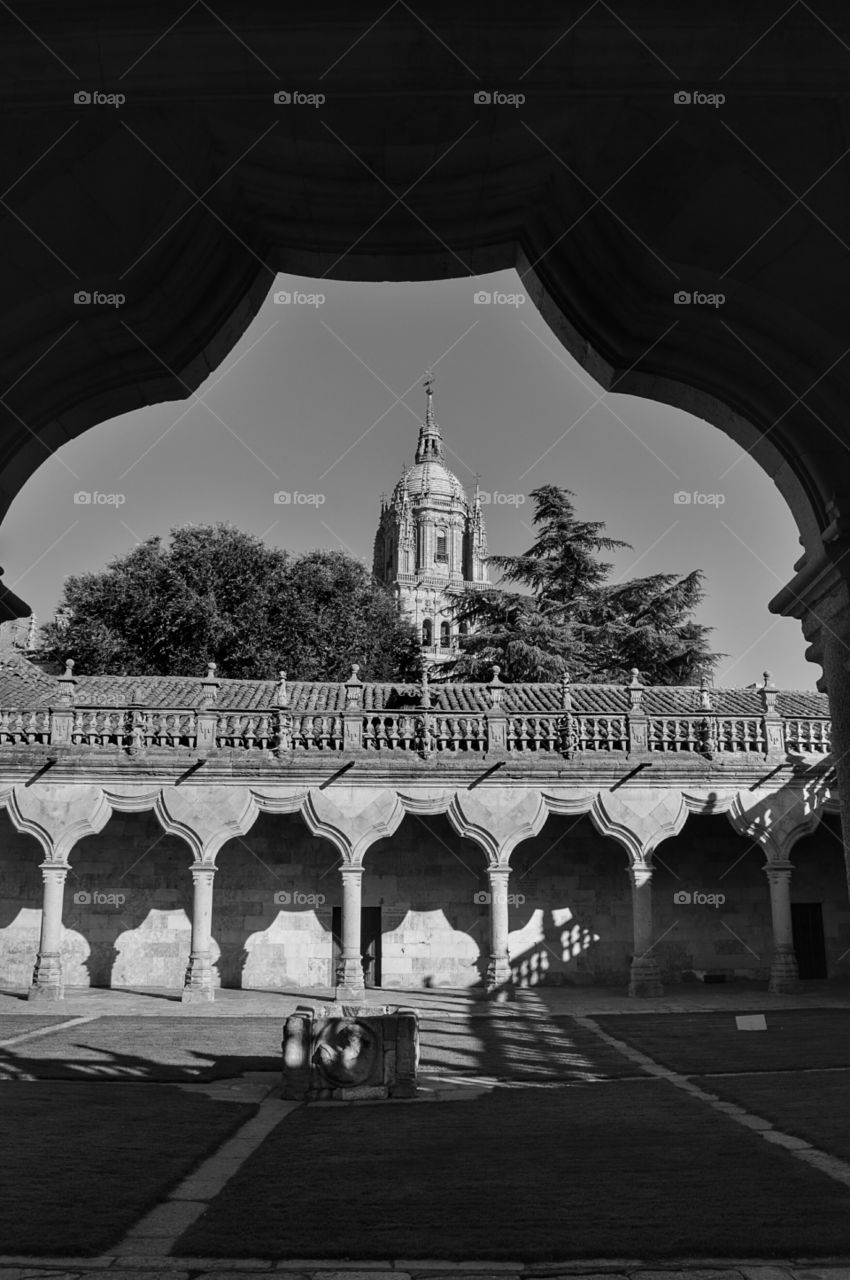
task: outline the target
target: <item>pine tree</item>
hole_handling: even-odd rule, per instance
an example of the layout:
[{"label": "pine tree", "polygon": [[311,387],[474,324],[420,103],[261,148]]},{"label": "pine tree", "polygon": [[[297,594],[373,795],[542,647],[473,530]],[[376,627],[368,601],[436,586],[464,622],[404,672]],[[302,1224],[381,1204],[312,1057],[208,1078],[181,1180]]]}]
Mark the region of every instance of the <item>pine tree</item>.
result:
[{"label": "pine tree", "polygon": [[490,563],[502,572],[502,580],[528,588],[527,593],[495,590],[464,594],[459,603],[459,618],[473,629],[462,641],[462,652],[447,674],[466,681],[488,679],[493,662],[500,664],[502,677],[512,682],[553,681],[567,670],[575,681],[628,682],[635,667],[646,684],[695,683],[708,675],[722,656],[710,653],[708,639],[712,629],[694,621],[692,613],[704,597],[704,575],[698,569],[684,576],[658,574],[621,583],[610,583],[612,565],[600,558],[603,553],[630,546],[605,534],[605,522],[578,520],[569,490],[546,484],[534,490],[536,541],[523,554],[491,556]]}]

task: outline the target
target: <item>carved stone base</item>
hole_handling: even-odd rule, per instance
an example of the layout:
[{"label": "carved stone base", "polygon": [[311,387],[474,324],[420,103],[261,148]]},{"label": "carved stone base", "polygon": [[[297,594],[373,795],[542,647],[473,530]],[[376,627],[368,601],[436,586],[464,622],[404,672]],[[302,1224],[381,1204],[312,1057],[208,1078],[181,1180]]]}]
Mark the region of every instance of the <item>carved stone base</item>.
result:
[{"label": "carved stone base", "polygon": [[337,987],[337,999],[362,998],[365,988],[362,959],[359,954],[352,956],[342,956],[338,963],[335,975]]},{"label": "carved stone base", "polygon": [[215,1002],[215,989],[211,986],[192,986],[184,988],[181,994],[181,1001],[185,1003]]},{"label": "carved stone base", "polygon": [[798,991],[800,987],[798,965],[793,949],[775,950],[772,960],[768,992],[772,994],[789,994]]},{"label": "carved stone base", "polygon": [[502,988],[510,988],[512,977],[510,961],[507,956],[491,956],[488,966],[485,982],[485,989],[487,993],[493,993]]},{"label": "carved stone base", "polygon": [[211,1002],[215,999],[213,980],[213,969],[209,954],[198,954],[192,953],[190,957],[186,972],[181,998],[184,1003]]},{"label": "carved stone base", "polygon": [[628,991],[630,997],[640,998],[655,997],[663,995],[663,988],[656,960],[645,958],[633,958],[630,969],[630,981]]},{"label": "carved stone base", "polygon": [[28,993],[28,999],[36,1001],[56,1001],[64,998],[64,985],[61,958],[58,953],[38,954],[34,968],[32,985]]},{"label": "carved stone base", "polygon": [[334,999],[339,1002],[346,1001],[362,1001],[365,994],[365,985],[357,987],[340,985],[335,988],[335,992]]}]

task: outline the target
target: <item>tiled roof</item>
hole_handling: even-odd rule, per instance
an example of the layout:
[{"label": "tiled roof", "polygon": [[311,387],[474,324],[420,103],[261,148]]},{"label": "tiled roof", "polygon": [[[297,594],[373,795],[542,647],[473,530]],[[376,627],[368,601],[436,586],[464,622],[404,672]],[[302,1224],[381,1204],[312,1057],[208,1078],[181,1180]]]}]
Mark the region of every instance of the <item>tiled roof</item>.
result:
[{"label": "tiled roof", "polygon": [[20,654],[5,652],[0,657],[0,707],[7,709],[25,708],[30,709],[46,705],[55,694],[55,677],[45,674]]},{"label": "tiled roof", "polygon": [[[199,707],[204,690],[198,676],[118,676],[81,674],[76,677],[75,704],[79,707],[126,707],[136,701],[145,707],[179,710]],[[0,657],[0,709],[35,709],[57,701],[60,686],[56,677],[46,674],[19,655]],[[220,710],[261,711],[276,706],[277,681],[221,679],[215,706]],[[340,682],[288,682],[289,708],[293,713],[343,711],[346,687]],[[560,684],[504,684],[502,706],[507,713],[536,714],[561,710]],[[622,685],[576,684],[571,687],[572,707],[577,714],[625,714],[629,707],[628,688]],[[469,713],[490,710],[489,686],[485,684],[430,684],[431,705],[434,711]],[[700,690],[694,686],[646,686],[642,704],[649,715],[695,715],[701,712]],[[418,707],[421,693],[419,684],[363,683],[363,709],[367,712]],[[760,717],[763,713],[762,694],[755,688],[736,689],[714,688],[709,693],[715,714]],[[829,718],[827,695],[808,691],[778,691],[777,709],[784,717]]]}]

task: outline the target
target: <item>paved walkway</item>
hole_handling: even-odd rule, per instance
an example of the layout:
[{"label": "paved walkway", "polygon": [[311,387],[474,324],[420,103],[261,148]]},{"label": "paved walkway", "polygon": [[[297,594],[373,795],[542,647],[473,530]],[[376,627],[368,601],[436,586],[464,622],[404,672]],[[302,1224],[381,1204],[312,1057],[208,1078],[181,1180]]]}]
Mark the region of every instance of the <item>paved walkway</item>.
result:
[{"label": "paved walkway", "polygon": [[[587,1016],[610,1014],[687,1013],[730,1010],[743,1011],[800,1008],[850,1008],[850,982],[823,981],[803,983],[798,994],[779,996],[768,994],[765,984],[744,983],[712,984],[679,984],[657,998],[631,999],[619,988],[586,987],[570,988],[542,987],[513,990],[511,999],[497,1005],[468,990],[375,988],[366,992],[363,1003],[408,1005],[440,1017],[490,1016],[495,1006],[507,1013],[515,1012]],[[0,992],[0,1013],[87,1016],[270,1017],[285,1017],[299,1006],[333,1003],[333,990],[277,992],[250,990],[219,989],[213,1002],[182,1004],[178,990],[157,988],[133,989],[69,988],[63,1000],[55,1002],[27,1001],[25,992]]]},{"label": "paved walkway", "polygon": [[762,1260],[684,1259],[660,1263],[642,1259],[591,1259],[544,1263],[468,1261],[460,1262],[426,1259],[374,1260],[353,1262],[323,1259],[299,1259],[274,1263],[267,1260],[151,1257],[131,1259],[106,1254],[101,1258],[0,1259],[0,1280],[154,1280],[158,1276],[170,1280],[204,1280],[205,1276],[223,1280],[254,1280],[258,1274],[273,1274],[284,1280],[422,1280],[443,1276],[448,1280],[461,1274],[473,1280],[556,1280],[561,1276],[574,1280],[658,1280],[849,1280],[850,1257],[827,1262],[806,1259]]}]

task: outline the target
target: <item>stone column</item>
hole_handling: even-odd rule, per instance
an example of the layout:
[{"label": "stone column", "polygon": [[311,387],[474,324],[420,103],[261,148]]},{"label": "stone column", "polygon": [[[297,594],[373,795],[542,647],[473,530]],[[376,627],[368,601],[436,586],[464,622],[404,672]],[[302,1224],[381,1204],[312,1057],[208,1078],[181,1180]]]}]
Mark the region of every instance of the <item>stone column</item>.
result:
[{"label": "stone column", "polygon": [[769,882],[773,940],[773,949],[769,987],[769,992],[776,994],[790,993],[798,989],[798,966],[794,950],[790,896],[790,883],[793,867],[789,861],[773,861],[766,864],[764,868]]},{"label": "stone column", "polygon": [[193,880],[192,934],[190,956],[185,976],[182,997],[183,1002],[214,1001],[213,975],[211,952],[211,934],[214,874],[217,868],[210,864],[195,864],[190,867]]},{"label": "stone column", "polygon": [[64,887],[69,865],[45,862],[39,865],[43,876],[43,902],[39,948],[34,968],[32,984],[27,997],[31,1000],[53,1001],[64,998],[64,989],[61,956],[61,937]]},{"label": "stone column", "polygon": [[362,865],[348,865],[340,867],[342,886],[341,930],[342,950],[336,974],[337,994],[346,997],[362,997],[364,990],[364,981],[361,948]]},{"label": "stone column", "polygon": [[660,996],[663,992],[658,965],[654,957],[649,954],[653,945],[652,882],[653,866],[646,860],[632,864],[628,871],[631,885],[633,917],[634,951],[630,967],[630,979],[628,993],[630,997],[645,997]]},{"label": "stone column", "polygon": [[653,870],[651,859],[660,842],[678,835],[687,820],[688,809],[682,793],[674,788],[665,789],[637,785],[617,791],[600,792],[588,810],[598,832],[615,840],[627,851],[633,915],[633,953],[630,964],[629,997],[660,996],[663,992],[657,958],[649,953],[654,945],[651,883]]},{"label": "stone column", "polygon": [[488,867],[490,922],[490,947],[489,960],[485,985],[487,991],[492,992],[511,983],[511,971],[508,942],[509,924],[508,890],[510,874],[510,867]]}]

